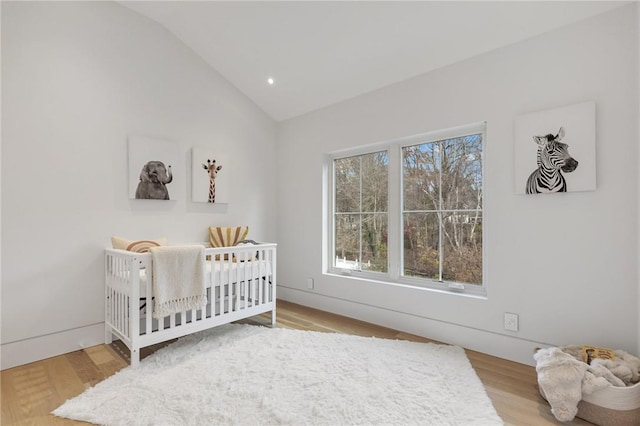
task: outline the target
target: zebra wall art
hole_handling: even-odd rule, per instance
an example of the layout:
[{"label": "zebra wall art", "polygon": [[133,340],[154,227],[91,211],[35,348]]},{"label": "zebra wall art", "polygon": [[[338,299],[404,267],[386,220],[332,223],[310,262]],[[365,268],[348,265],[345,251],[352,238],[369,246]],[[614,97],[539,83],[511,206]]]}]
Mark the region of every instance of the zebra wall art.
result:
[{"label": "zebra wall art", "polygon": [[578,166],[578,161],[571,157],[568,151],[568,145],[561,142],[565,135],[564,127],[560,127],[558,134],[548,134],[545,136],[534,136],[533,139],[538,145],[537,156],[537,162],[538,168],[532,172],[527,181],[526,186],[526,193],[530,194],[563,192],[567,192],[567,186],[566,181],[562,173],[569,173],[574,171]]}]

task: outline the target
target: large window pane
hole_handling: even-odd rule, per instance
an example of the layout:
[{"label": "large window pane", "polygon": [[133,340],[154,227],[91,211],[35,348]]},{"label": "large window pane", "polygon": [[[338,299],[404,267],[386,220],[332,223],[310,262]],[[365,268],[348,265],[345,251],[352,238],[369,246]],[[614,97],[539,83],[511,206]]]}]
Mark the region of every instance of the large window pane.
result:
[{"label": "large window pane", "polygon": [[388,155],[386,151],[367,154],[334,160],[335,202],[334,221],[335,225],[334,266],[340,268],[386,272],[388,268],[387,254],[388,206]]},{"label": "large window pane", "polygon": [[402,271],[405,276],[427,277],[439,281],[446,281],[482,285],[482,134],[464,136],[403,147],[403,229],[404,253]]}]

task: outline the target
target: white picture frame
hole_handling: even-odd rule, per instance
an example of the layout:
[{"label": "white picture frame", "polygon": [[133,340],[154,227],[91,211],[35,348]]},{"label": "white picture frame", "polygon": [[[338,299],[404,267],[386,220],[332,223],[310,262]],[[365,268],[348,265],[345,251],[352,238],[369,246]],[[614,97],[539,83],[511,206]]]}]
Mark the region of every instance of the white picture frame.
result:
[{"label": "white picture frame", "polygon": [[[587,191],[596,190],[596,106],[594,101],[588,101],[554,109],[521,115],[515,118],[514,157],[514,181],[516,194],[530,194]],[[567,145],[562,153],[556,148],[552,154],[548,150],[540,150],[542,161],[538,160],[539,150],[549,142],[557,142],[554,146]],[[565,156],[564,165],[560,169],[559,156]],[[547,164],[555,164],[556,171],[551,171]],[[565,158],[567,153],[570,159]]]},{"label": "white picture frame", "polygon": [[183,194],[182,188],[184,171],[181,165],[179,146],[172,141],[142,136],[128,136],[128,169],[129,173],[128,184],[128,194],[130,199],[161,200],[179,200]]},{"label": "white picture frame", "polygon": [[230,196],[230,185],[232,177],[233,168],[228,155],[215,148],[201,147],[192,147],[192,202],[215,204],[228,204]]}]

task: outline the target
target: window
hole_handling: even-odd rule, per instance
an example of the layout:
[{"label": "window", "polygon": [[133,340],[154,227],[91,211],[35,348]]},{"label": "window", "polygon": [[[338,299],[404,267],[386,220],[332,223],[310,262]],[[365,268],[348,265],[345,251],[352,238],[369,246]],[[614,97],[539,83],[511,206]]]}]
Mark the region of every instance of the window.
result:
[{"label": "window", "polygon": [[387,272],[388,266],[386,239],[388,232],[388,222],[387,207],[388,156],[386,151],[372,153],[344,158],[334,160],[335,192],[335,267],[358,270],[363,269],[380,272]]},{"label": "window", "polygon": [[374,277],[380,280],[475,292],[483,289],[483,144],[485,127],[484,123],[436,133],[419,135],[331,157],[330,187],[333,191],[330,198],[329,271]]},{"label": "window", "polygon": [[430,278],[434,280],[482,285],[482,134],[473,134],[466,136],[402,147],[403,191],[403,275]]}]

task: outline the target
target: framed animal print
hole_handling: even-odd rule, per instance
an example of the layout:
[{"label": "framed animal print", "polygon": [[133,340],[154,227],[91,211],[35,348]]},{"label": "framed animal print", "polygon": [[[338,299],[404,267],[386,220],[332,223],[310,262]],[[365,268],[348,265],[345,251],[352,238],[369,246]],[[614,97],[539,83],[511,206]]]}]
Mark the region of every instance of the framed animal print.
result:
[{"label": "framed animal print", "polygon": [[197,202],[213,204],[229,204],[230,188],[229,190],[233,169],[228,156],[216,148],[192,147],[192,201]]},{"label": "framed animal print", "polygon": [[170,141],[146,137],[130,136],[128,142],[128,161],[129,177],[128,182],[129,198],[134,199],[157,200],[176,200],[181,198],[182,179],[178,177],[183,175],[182,164],[178,145]]},{"label": "framed animal print", "polygon": [[521,115],[515,118],[515,136],[514,141],[515,193],[520,194],[540,194],[596,190],[595,122],[596,112],[595,102],[590,101],[550,110]]}]

